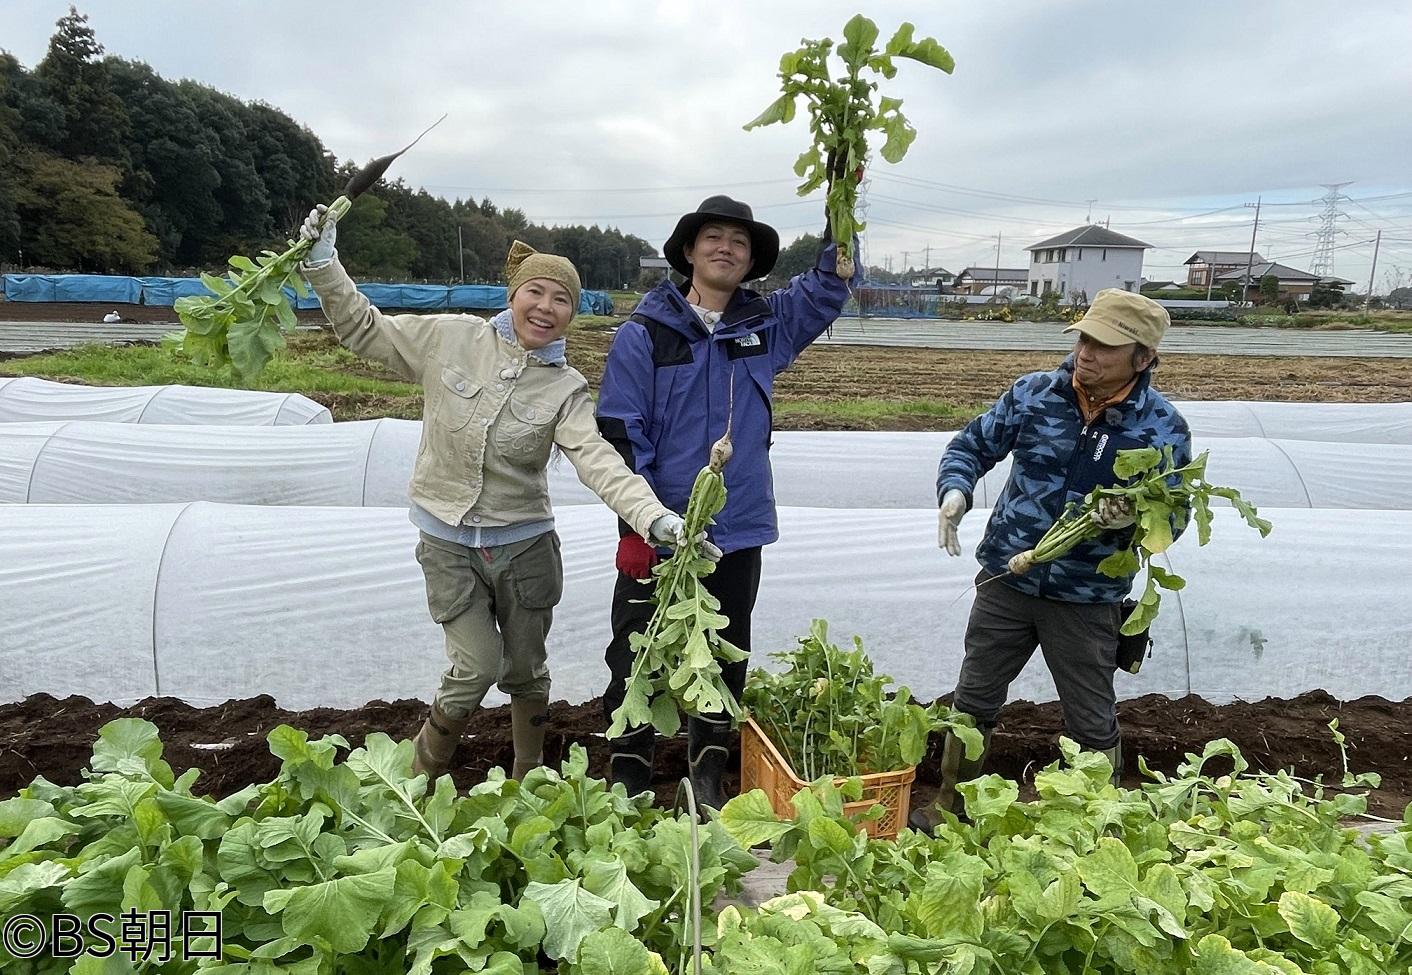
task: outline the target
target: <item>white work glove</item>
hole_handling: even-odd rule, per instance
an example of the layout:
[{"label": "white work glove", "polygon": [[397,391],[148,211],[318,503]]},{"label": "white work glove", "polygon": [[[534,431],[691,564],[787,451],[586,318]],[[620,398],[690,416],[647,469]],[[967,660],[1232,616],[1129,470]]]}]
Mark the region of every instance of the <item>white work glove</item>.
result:
[{"label": "white work glove", "polygon": [[[658,516],[652,523],[649,529],[650,539],[659,544],[678,548],[686,543],[685,521],[682,517],[673,513]],[[696,540],[700,554],[709,561],[714,563],[719,561],[723,554],[721,549],[707,539],[705,531],[696,536]]]},{"label": "white work glove", "polygon": [[1101,529],[1109,531],[1124,529],[1134,524],[1136,519],[1132,502],[1126,498],[1103,497],[1098,500],[1097,510],[1091,516],[1093,523]]},{"label": "white work glove", "polygon": [[312,209],[300,228],[299,235],[302,239],[310,240],[315,242],[304,258],[304,263],[311,265],[319,265],[329,262],[335,255],[336,221],[326,218],[328,207],[320,203]]},{"label": "white work glove", "polygon": [[957,530],[960,521],[967,509],[965,494],[960,489],[951,488],[945,493],[938,511],[938,546],[946,551],[952,556],[961,556],[961,550]]}]

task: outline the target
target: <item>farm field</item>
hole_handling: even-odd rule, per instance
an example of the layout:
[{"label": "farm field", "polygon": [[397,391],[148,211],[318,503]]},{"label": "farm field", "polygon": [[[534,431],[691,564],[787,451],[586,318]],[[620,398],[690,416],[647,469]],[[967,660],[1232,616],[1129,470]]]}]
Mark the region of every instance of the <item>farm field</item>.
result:
[{"label": "farm field", "polygon": [[[784,430],[955,430],[986,407],[1020,374],[1053,367],[1061,356],[1053,352],[1008,352],[815,345],[776,380],[775,427]],[[1338,358],[1175,355],[1164,356],[1157,374],[1157,385],[1172,398],[1190,400],[1251,400],[1328,402],[1395,402],[1407,399],[1412,385],[1412,358]],[[328,331],[294,335],[289,356],[276,361],[258,385],[262,388],[304,393],[330,409],[335,421],[393,417],[416,419],[421,413],[421,389],[338,347]],[[213,384],[211,374],[150,345],[115,349],[95,347],[0,360],[0,376],[27,375],[99,385],[164,383]],[[569,359],[596,388],[611,339],[612,319],[592,319],[576,327],[569,340]]]},{"label": "farm field", "polygon": [[[199,789],[223,797],[251,783],[271,780],[280,766],[264,736],[281,723],[304,729],[313,737],[340,733],[356,748],[367,734],[382,731],[397,739],[412,737],[425,715],[425,704],[417,700],[374,701],[355,709],[285,710],[266,695],[201,709],[172,698],[152,698],[124,708],[75,696],[59,699],[41,693],[0,707],[0,796],[12,795],[39,774],[59,785],[77,784],[100,727],[118,717],[139,717],[155,723],[161,731],[166,758],[178,773],[190,767],[202,768]],[[1390,702],[1373,696],[1341,703],[1320,690],[1288,700],[1272,699],[1215,706],[1193,696],[1175,700],[1152,694],[1118,704],[1125,738],[1124,786],[1139,786],[1138,755],[1154,768],[1171,774],[1189,751],[1199,753],[1207,741],[1224,737],[1234,741],[1254,767],[1270,772],[1285,768],[1306,779],[1320,774],[1332,782],[1342,766],[1328,723],[1335,719],[1347,740],[1349,766],[1355,772],[1379,772],[1383,784],[1369,794],[1369,812],[1397,819],[1412,800],[1412,701]],[[1036,704],[1018,701],[1003,709],[986,770],[1025,783],[1060,755],[1057,740],[1063,729],[1058,702]],[[462,791],[482,781],[492,767],[507,768],[513,756],[508,706],[478,711],[452,763],[452,774]],[[556,767],[576,741],[588,749],[590,774],[606,778],[608,757],[601,700],[573,705],[560,701],[551,707],[545,758]],[[658,752],[654,784],[660,803],[669,804],[686,769],[684,736],[666,741]],[[918,771],[915,800],[929,800],[940,781],[939,742],[935,742]],[[733,791],[740,763],[733,759],[727,781]]]}]

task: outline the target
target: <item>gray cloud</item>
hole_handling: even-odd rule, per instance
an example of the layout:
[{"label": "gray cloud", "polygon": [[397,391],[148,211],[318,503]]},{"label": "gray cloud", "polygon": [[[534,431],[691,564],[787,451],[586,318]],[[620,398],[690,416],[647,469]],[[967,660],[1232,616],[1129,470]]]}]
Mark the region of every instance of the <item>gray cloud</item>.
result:
[{"label": "gray cloud", "polygon": [[[1331,7],[1313,0],[1166,3],[1023,0],[965,5],[893,1],[872,11],[885,33],[905,18],[941,41],[958,59],[954,77],[906,63],[885,89],[901,98],[920,135],[901,166],[877,165],[871,189],[873,200],[869,248],[873,260],[932,244],[933,263],[991,263],[997,230],[1005,236],[1004,263],[1021,262],[1023,245],[1083,221],[1086,208],[999,200],[902,180],[922,180],[1045,200],[1097,201],[1093,215],[1165,249],[1150,254],[1150,266],[1170,272],[1196,246],[1244,247],[1251,213],[1243,208],[1204,219],[1176,219],[1264,196],[1277,201],[1310,200],[1325,181],[1354,178],[1357,198],[1407,190],[1412,143],[1403,108],[1412,78],[1404,47],[1412,28],[1412,5],[1387,0]],[[167,77],[187,77],[278,106],[314,130],[339,157],[364,160],[395,147],[445,110],[452,117],[395,172],[444,196],[488,196],[541,220],[610,223],[660,244],[679,214],[717,186],[749,201],[788,238],[822,224],[819,201],[796,201],[789,167],[808,139],[802,123],[745,133],[740,126],[773,98],[778,55],[804,36],[835,35],[858,5],[840,0],[787,3],[522,2],[305,3],[89,0],[81,5],[110,53],[146,61]],[[1368,239],[1379,226],[1412,241],[1412,198],[1353,208],[1337,266],[1346,277],[1367,276]],[[36,64],[68,0],[11,0],[2,44],[29,66]],[[1312,251],[1310,207],[1273,208],[1260,245],[1293,255]],[[1384,259],[1412,264],[1412,245],[1392,245]]]}]

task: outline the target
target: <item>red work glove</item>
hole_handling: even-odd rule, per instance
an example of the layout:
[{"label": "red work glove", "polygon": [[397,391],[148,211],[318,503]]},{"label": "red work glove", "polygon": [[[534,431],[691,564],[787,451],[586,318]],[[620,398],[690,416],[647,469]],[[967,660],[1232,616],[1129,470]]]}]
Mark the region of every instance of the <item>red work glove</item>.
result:
[{"label": "red work glove", "polygon": [[639,535],[632,533],[621,537],[617,551],[615,563],[618,571],[635,579],[644,580],[650,578],[652,568],[659,560],[656,550]]}]

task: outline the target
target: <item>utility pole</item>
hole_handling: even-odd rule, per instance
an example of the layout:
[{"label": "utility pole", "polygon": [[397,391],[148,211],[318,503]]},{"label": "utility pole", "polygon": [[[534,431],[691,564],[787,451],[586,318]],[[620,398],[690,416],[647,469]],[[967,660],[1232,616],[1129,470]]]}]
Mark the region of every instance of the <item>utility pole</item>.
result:
[{"label": "utility pole", "polygon": [[1381,230],[1378,230],[1375,245],[1370,273],[1368,290],[1363,305],[1363,313],[1366,315],[1369,309],[1374,285],[1375,276],[1381,237]]},{"label": "utility pole", "polygon": [[902,273],[906,273],[910,268],[909,258],[912,251],[906,250],[902,250],[903,264]]},{"label": "utility pole", "polygon": [[[1254,206],[1255,213],[1251,239],[1248,255],[1246,272],[1244,278],[1244,285],[1242,293],[1242,301],[1247,298],[1250,285],[1251,271],[1253,264],[1253,260],[1262,196],[1257,196],[1257,202]],[[1247,202],[1246,207],[1252,206]]]},{"label": "utility pole", "polygon": [[1088,211],[1086,215],[1085,223],[1091,225],[1092,221],[1092,208],[1095,203],[1098,202],[1097,199],[1090,199],[1086,201],[1088,205]]},{"label": "utility pole", "polygon": [[928,243],[924,248],[924,273],[929,271],[931,269],[930,258],[930,244]]},{"label": "utility pole", "polygon": [[999,295],[999,274],[1001,254],[1001,233],[997,231],[996,261],[993,285],[994,290],[993,293],[997,298]]},{"label": "utility pole", "polygon": [[460,263],[460,283],[465,284],[464,265],[464,249],[462,231],[462,227],[458,222],[458,252]]}]

